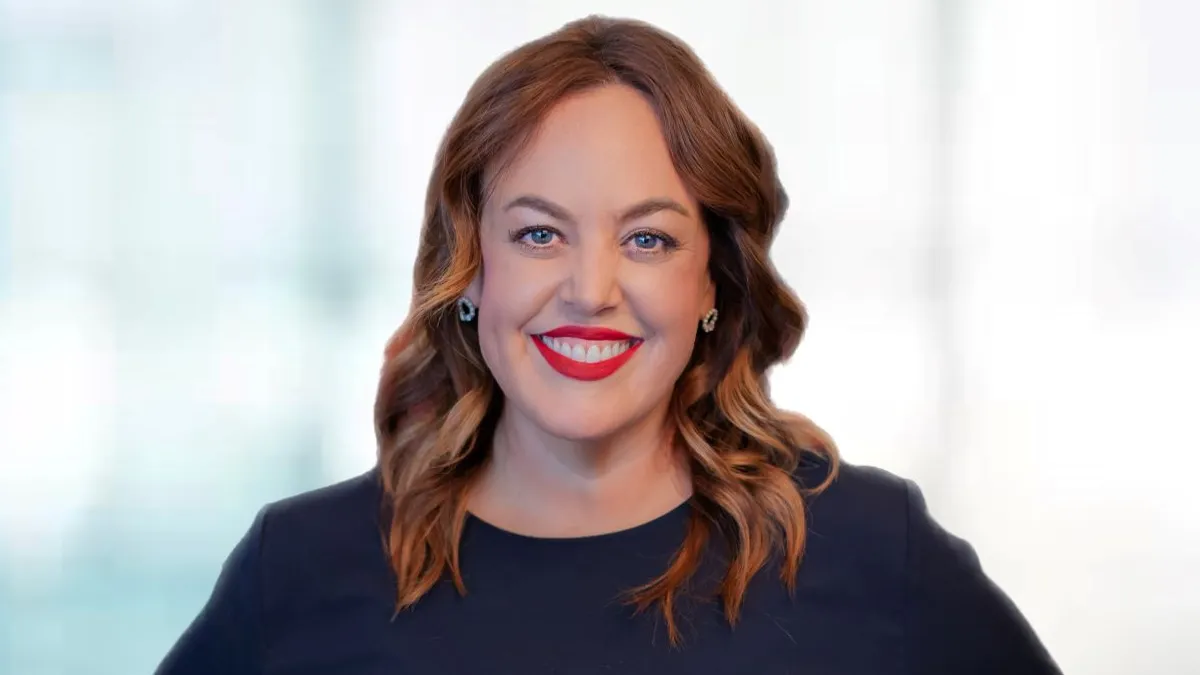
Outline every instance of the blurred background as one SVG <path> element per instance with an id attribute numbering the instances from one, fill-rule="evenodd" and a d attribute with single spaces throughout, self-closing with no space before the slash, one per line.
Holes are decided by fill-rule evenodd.
<path id="1" fill-rule="evenodd" d="M 1017 602 L 1067 673 L 1200 673 L 1200 510 L 1196 498 L 1200 364 L 1200 3 L 1180 0 L 784 0 L 711 5 L 664 1 L 0 0 L 0 674 L 149 673 L 204 602 L 225 556 L 263 503 L 366 471 L 374 461 L 371 408 L 383 343 L 406 314 L 423 192 L 439 138 L 473 79 L 500 53 L 591 12 L 653 21 L 688 42 L 775 146 L 793 205 L 773 255 L 812 313 L 810 332 L 793 361 L 773 374 L 775 398 L 827 427 L 851 462 L 877 465 L 919 481 L 937 518 L 976 546 L 986 570 Z"/>

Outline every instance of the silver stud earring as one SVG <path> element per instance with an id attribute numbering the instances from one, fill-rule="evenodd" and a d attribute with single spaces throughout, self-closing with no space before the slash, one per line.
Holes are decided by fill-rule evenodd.
<path id="1" fill-rule="evenodd" d="M 719 313 L 716 308 L 712 308 L 704 316 L 700 324 L 702 330 L 707 333 L 711 333 L 715 328 Z"/>
<path id="2" fill-rule="evenodd" d="M 461 322 L 468 323 L 474 320 L 477 315 L 477 307 L 468 297 L 460 297 L 457 302 L 458 317 Z"/>

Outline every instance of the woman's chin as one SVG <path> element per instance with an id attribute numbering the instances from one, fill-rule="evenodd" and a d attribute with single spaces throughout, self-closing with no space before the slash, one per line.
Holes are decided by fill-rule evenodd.
<path id="1" fill-rule="evenodd" d="M 561 411 L 540 411 L 537 422 L 539 427 L 546 433 L 557 438 L 578 442 L 598 441 L 610 437 L 628 424 L 629 420 L 621 419 L 606 413 L 581 414 L 567 410 Z"/>

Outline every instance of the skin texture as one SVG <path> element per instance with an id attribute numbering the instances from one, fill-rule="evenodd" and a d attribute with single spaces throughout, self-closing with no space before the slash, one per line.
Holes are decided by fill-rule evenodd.
<path id="1" fill-rule="evenodd" d="M 692 493 L 686 459 L 672 447 L 667 411 L 674 384 L 685 368 L 699 334 L 699 322 L 715 302 L 715 289 L 708 272 L 709 239 L 697 205 L 674 168 L 655 112 L 637 91 L 622 85 L 610 85 L 566 98 L 549 113 L 531 142 L 494 182 L 481 222 L 482 271 L 466 295 L 478 305 L 478 330 L 483 357 L 506 397 L 489 462 L 469 504 L 473 514 L 498 526 L 532 536 L 578 536 L 619 530 L 645 522 L 677 506 Z M 551 368 L 530 337 L 565 325 L 597 326 L 618 330 L 645 340 L 630 360 L 611 377 L 588 382 L 568 378 Z"/>

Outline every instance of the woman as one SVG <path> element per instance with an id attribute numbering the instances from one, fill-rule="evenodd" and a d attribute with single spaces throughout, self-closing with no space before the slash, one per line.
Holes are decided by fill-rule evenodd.
<path id="1" fill-rule="evenodd" d="M 970 547 L 931 521 L 916 485 L 877 470 L 840 463 L 833 442 L 807 419 L 778 410 L 768 398 L 766 372 L 794 352 L 807 322 L 803 306 L 769 262 L 767 252 L 787 204 L 769 147 L 681 42 L 645 24 L 591 17 L 513 51 L 488 69 L 470 91 L 439 150 L 428 193 L 411 313 L 388 347 L 375 410 L 379 450 L 377 468 L 362 477 L 267 506 L 227 561 L 210 601 L 158 670 L 165 675 L 279 673 L 573 673 L 866 673 L 1053 673 L 1058 671 L 1015 608 L 984 576 Z"/>

